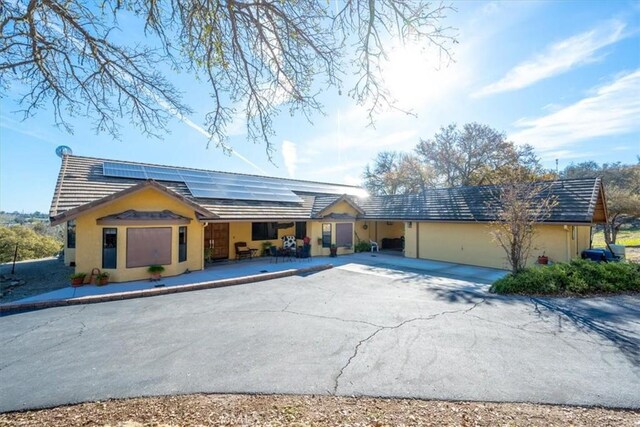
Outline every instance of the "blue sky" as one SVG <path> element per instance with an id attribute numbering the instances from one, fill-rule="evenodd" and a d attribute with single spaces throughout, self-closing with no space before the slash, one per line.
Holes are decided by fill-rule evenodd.
<path id="1" fill-rule="evenodd" d="M 247 142 L 242 118 L 233 123 L 229 144 L 237 154 L 229 156 L 212 146 L 207 149 L 207 138 L 200 127 L 211 103 L 204 90 L 191 75 L 180 74 L 172 79 L 194 111 L 188 124 L 177 119 L 170 124 L 170 133 L 162 140 L 148 139 L 127 123 L 122 124 L 122 141 L 115 141 L 106 134 L 96 135 L 87 119 L 73 118 L 74 134 L 55 128 L 50 110 L 40 110 L 35 117 L 22 121 L 14 101 L 7 96 L 0 101 L 0 210 L 48 211 L 61 161 L 54 152 L 57 145 L 68 145 L 79 155 L 352 184 L 358 184 L 364 166 L 381 150 L 411 150 L 420 138 L 429 138 L 444 124 L 477 121 L 505 131 L 513 142 L 533 144 L 546 167 L 553 167 L 557 157 L 561 168 L 572 162 L 586 161 L 634 163 L 640 152 L 640 2 L 625 1 L 545 2 L 465 2 L 453 3 L 459 12 L 449 14 L 448 23 L 458 28 L 459 43 L 452 48 L 455 62 L 443 63 L 432 53 L 421 54 L 417 46 L 395 47 L 384 76 L 400 107 L 413 110 L 417 117 L 390 111 L 378 114 L 375 127 L 367 126 L 366 112 L 347 97 L 328 90 L 322 97 L 326 113 L 313 116 L 311 124 L 303 116 L 291 116 L 285 108 L 275 122 L 273 165 L 268 161 L 264 146 Z M 120 21 L 124 30 L 128 21 Z"/>

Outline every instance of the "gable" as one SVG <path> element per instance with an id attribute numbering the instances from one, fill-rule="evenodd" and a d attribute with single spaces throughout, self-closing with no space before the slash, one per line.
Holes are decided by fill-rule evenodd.
<path id="1" fill-rule="evenodd" d="M 55 225 L 71 219 L 88 216 L 100 218 L 130 210 L 145 211 L 158 211 L 169 210 L 187 218 L 196 218 L 196 212 L 202 214 L 206 211 L 189 201 L 175 194 L 156 183 L 148 182 L 120 192 L 70 210 L 51 219 L 51 224 Z"/>

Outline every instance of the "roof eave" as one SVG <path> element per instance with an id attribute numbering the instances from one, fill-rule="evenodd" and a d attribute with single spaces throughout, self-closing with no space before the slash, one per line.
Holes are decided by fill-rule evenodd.
<path id="1" fill-rule="evenodd" d="M 50 221 L 53 226 L 58 225 L 64 222 L 75 218 L 80 215 L 96 209 L 108 203 L 125 196 L 130 195 L 147 188 L 152 188 L 165 194 L 177 200 L 194 209 L 194 210 L 199 221 L 203 216 L 216 217 L 216 215 L 210 212 L 199 205 L 187 199 L 181 195 L 166 187 L 158 183 L 154 180 L 147 180 L 120 191 L 96 200 L 66 211 L 60 214 L 50 217 Z"/>

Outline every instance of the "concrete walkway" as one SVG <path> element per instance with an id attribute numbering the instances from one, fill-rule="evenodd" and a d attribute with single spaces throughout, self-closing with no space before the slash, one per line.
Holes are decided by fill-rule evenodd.
<path id="1" fill-rule="evenodd" d="M 196 283 L 210 282 L 218 280 L 305 268 L 327 264 L 338 266 L 353 264 L 352 269 L 365 268 L 369 269 L 382 268 L 395 268 L 399 267 L 406 271 L 412 271 L 448 277 L 460 278 L 482 283 L 490 283 L 507 273 L 503 270 L 463 265 L 443 262 L 405 258 L 396 253 L 390 254 L 384 253 L 362 253 L 340 256 L 335 258 L 325 257 L 314 257 L 310 259 L 302 259 L 280 260 L 275 264 L 271 258 L 257 258 L 252 260 L 232 261 L 211 265 L 204 270 L 172 277 L 167 277 L 155 282 L 144 280 L 110 284 L 105 286 L 87 285 L 78 288 L 68 287 L 12 302 L 13 304 L 72 299 L 96 295 L 105 295 L 115 293 L 132 292 L 159 287 L 165 287 L 185 285 Z"/>

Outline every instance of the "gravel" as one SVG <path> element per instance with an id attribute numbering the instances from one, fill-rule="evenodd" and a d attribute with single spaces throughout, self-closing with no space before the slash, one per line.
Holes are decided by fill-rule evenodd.
<path id="1" fill-rule="evenodd" d="M 43 259 L 16 262 L 14 274 L 11 274 L 12 267 L 12 263 L 0 264 L 0 303 L 5 303 L 63 288 L 70 285 L 70 275 L 74 273 L 74 268 L 65 266 L 63 260 L 58 258 L 47 258 Z M 17 282 L 21 283 L 15 287 L 11 284 Z"/>
<path id="2" fill-rule="evenodd" d="M 186 425 L 247 426 L 347 426 L 584 426 L 640 426 L 640 411 L 528 404 L 524 403 L 494 403 L 460 402 L 322 396 L 256 395 L 197 395 L 126 399 L 81 404 L 34 411 L 0 414 L 0 426 L 53 426 L 82 425 L 117 426 L 182 426 Z"/>

